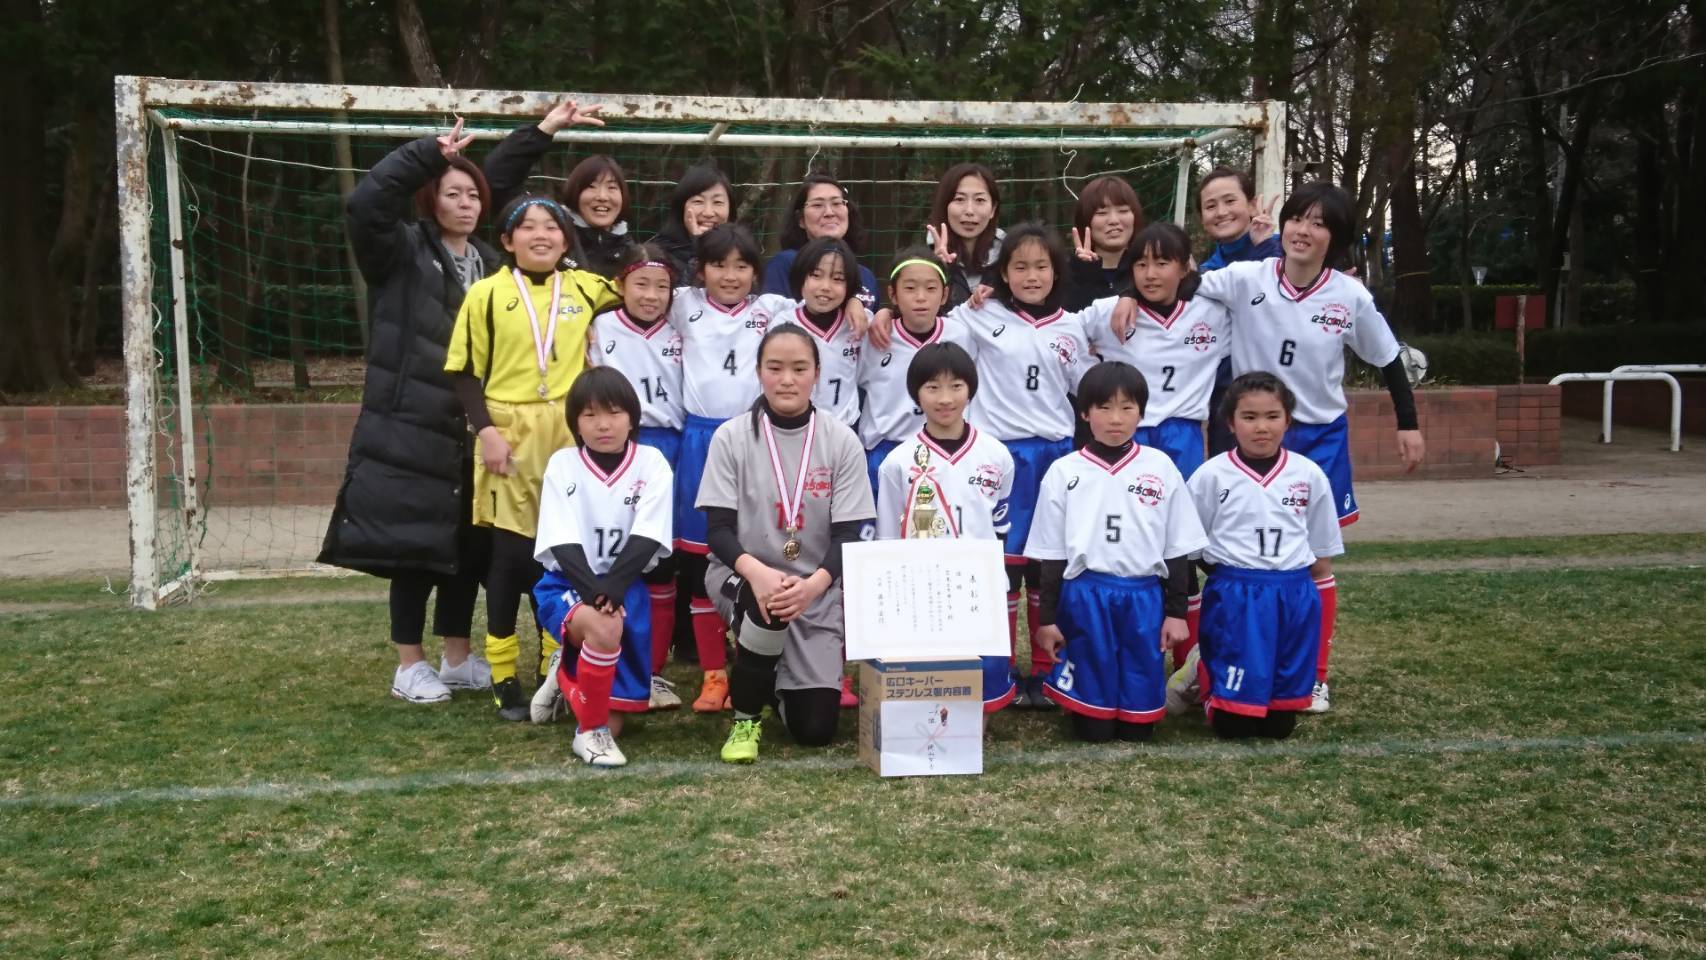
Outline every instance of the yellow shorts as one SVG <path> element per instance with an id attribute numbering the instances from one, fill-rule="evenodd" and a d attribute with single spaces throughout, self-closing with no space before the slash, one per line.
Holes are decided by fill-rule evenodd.
<path id="1" fill-rule="evenodd" d="M 473 524 L 508 530 L 530 538 L 536 535 L 542 479 L 550 457 L 560 449 L 575 446 L 567 425 L 563 400 L 510 403 L 487 399 L 486 406 L 494 425 L 511 448 L 510 473 L 506 476 L 487 472 L 481 457 L 481 442 L 475 440 Z"/>

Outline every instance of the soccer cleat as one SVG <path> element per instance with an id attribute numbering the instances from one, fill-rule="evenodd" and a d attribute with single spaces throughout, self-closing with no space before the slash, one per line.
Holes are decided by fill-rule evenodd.
<path id="1" fill-rule="evenodd" d="M 1053 711 L 1058 709 L 1058 705 L 1046 695 L 1044 688 L 1046 677 L 1042 674 L 1033 674 L 1025 679 L 1027 697 L 1033 710 Z"/>
<path id="2" fill-rule="evenodd" d="M 720 670 L 710 670 L 705 672 L 701 692 L 691 706 L 695 712 L 706 713 L 719 712 L 729 707 L 728 699 L 729 687 L 726 671 Z"/>
<path id="3" fill-rule="evenodd" d="M 494 683 L 491 689 L 499 715 L 502 719 L 513 722 L 526 722 L 530 715 L 530 707 L 519 680 L 513 676 Z"/>
<path id="4" fill-rule="evenodd" d="M 757 718 L 736 720 L 721 750 L 721 759 L 727 763 L 756 763 L 761 735 L 761 721 Z"/>
<path id="5" fill-rule="evenodd" d="M 564 704 L 558 676 L 558 670 L 562 655 L 561 647 L 552 652 L 543 672 L 540 685 L 532 697 L 530 705 L 530 718 L 532 723 L 541 724 L 552 722 L 561 710 Z"/>
<path id="6" fill-rule="evenodd" d="M 626 757 L 619 749 L 608 726 L 602 726 L 590 730 L 578 731 L 572 741 L 572 749 L 575 755 L 591 766 L 600 767 L 618 767 L 626 764 Z"/>
<path id="7" fill-rule="evenodd" d="M 676 692 L 673 684 L 661 676 L 655 675 L 650 679 L 650 691 L 648 703 L 648 710 L 673 710 L 682 706 L 682 700 Z"/>
<path id="8" fill-rule="evenodd" d="M 1198 648 L 1192 647 L 1181 665 L 1169 676 L 1165 689 L 1165 713 L 1170 716 L 1177 716 L 1200 704 L 1202 700 L 1199 673 L 1200 654 Z"/>
<path id="9" fill-rule="evenodd" d="M 1031 710 L 1034 706 L 1031 700 L 1027 682 L 1027 677 L 1016 671 L 1011 671 L 1010 676 L 1014 686 L 1014 694 L 1011 704 L 1012 708 L 1018 710 Z"/>
<path id="10" fill-rule="evenodd" d="M 1329 684 L 1325 681 L 1318 681 L 1313 686 L 1311 702 L 1305 713 L 1320 714 L 1329 712 L 1331 708 L 1329 694 Z"/>
<path id="11" fill-rule="evenodd" d="M 399 666 L 395 672 L 391 696 L 413 703 L 437 703 L 447 701 L 451 698 L 451 691 L 441 680 L 439 676 L 426 661 L 418 661 L 406 667 Z"/>
<path id="12" fill-rule="evenodd" d="M 859 705 L 859 698 L 853 688 L 853 681 L 851 676 L 844 675 L 842 679 L 839 705 L 841 709 L 856 709 Z"/>
<path id="13" fill-rule="evenodd" d="M 448 689 L 455 690 L 485 690 L 491 686 L 491 665 L 485 658 L 470 654 L 461 665 L 448 666 L 442 661 L 438 672 L 439 678 Z"/>

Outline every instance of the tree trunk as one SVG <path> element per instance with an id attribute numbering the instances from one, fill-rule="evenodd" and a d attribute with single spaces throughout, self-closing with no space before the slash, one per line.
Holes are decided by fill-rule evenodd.
<path id="1" fill-rule="evenodd" d="M 484 85 L 488 72 L 492 53 L 496 46 L 504 24 L 505 6 L 504 0 L 485 0 L 471 5 L 471 16 L 465 24 L 464 41 L 458 53 L 451 75 L 451 86 L 459 88 L 478 88 Z"/>
<path id="2" fill-rule="evenodd" d="M 100 322 L 99 281 L 104 266 L 115 249 L 109 233 L 116 206 L 116 170 L 110 163 L 104 177 L 93 226 L 90 232 L 91 241 L 84 253 L 81 283 L 82 296 L 73 339 L 73 363 L 78 375 L 89 376 L 95 372 L 96 333 Z"/>
<path id="3" fill-rule="evenodd" d="M 1389 199 L 1392 220 L 1394 297 L 1389 318 L 1396 328 L 1414 333 L 1426 329 L 1432 318 L 1433 307 L 1432 288 L 1426 248 L 1426 230 L 1422 220 L 1417 189 L 1414 134 L 1414 100 L 1410 99 L 1391 129 L 1395 139 L 1387 148 L 1384 157 L 1390 182 Z"/>
<path id="4" fill-rule="evenodd" d="M 48 245 L 43 239 L 47 222 L 45 199 L 47 194 L 42 155 L 47 136 L 45 107 L 47 100 L 39 94 L 54 84 L 41 61 L 39 46 L 22 46 L 0 66 L 0 114 L 5 116 L 11 146 L 0 153 L 0 222 L 0 246 L 7 251 L 0 274 L 7 295 L 0 311 L 0 334 L 7 346 L 0 358 L 0 390 L 19 391 L 57 388 L 76 382 L 76 375 L 62 346 L 63 306 L 60 292 L 54 289 L 48 265 Z M 15 29 L 39 32 L 42 28 L 42 4 L 35 0 L 4 0 L 0 13 Z"/>
<path id="5" fill-rule="evenodd" d="M 426 25 L 415 0 L 395 0 L 395 10 L 399 35 L 414 81 L 418 86 L 441 87 L 445 85 L 443 73 L 434 55 Z M 335 0 L 327 0 L 328 7 L 333 7 Z M 335 15 L 334 9 L 328 15 Z"/>
<path id="6" fill-rule="evenodd" d="M 355 250 L 347 231 L 347 220 L 344 220 L 344 258 L 353 298 L 360 341 L 364 355 L 368 346 L 369 330 L 367 285 L 358 267 Z M 327 44 L 328 79 L 332 85 L 341 85 L 345 82 L 341 44 L 341 30 L 337 0 L 324 0 L 323 15 Z M 347 134 L 340 133 L 333 136 L 334 157 L 341 210 L 355 187 L 354 163 L 350 139 Z"/>

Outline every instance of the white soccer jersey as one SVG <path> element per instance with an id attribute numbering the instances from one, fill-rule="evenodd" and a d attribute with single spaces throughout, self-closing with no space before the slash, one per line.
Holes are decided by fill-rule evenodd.
<path id="1" fill-rule="evenodd" d="M 1281 259 L 1241 262 L 1204 274 L 1196 297 L 1219 301 L 1229 309 L 1235 326 L 1231 358 L 1234 375 L 1263 370 L 1278 375 L 1297 396 L 1296 419 L 1307 424 L 1327 424 L 1346 413 L 1343 349 L 1348 346 L 1364 361 L 1381 368 L 1397 358 L 1399 345 L 1366 288 L 1357 280 L 1328 268 L 1310 288 L 1299 291 L 1284 276 Z"/>
<path id="2" fill-rule="evenodd" d="M 680 287 L 675 290 L 668 323 L 683 337 L 682 378 L 683 405 L 685 414 L 725 420 L 747 411 L 761 392 L 756 367 L 758 345 L 772 320 L 790 313 L 795 305 L 790 299 L 774 295 L 751 296 L 742 304 L 728 308 L 708 297 L 702 288 Z"/>
<path id="3" fill-rule="evenodd" d="M 861 414 L 857 383 L 862 344 L 855 336 L 852 325 L 846 320 L 844 311 L 839 310 L 827 333 L 808 321 L 803 306 L 796 303 L 790 312 L 776 315 L 773 322 L 777 324 L 787 323 L 803 328 L 814 337 L 818 348 L 820 367 L 812 399 L 816 408 L 832 415 L 850 427 L 855 426 Z"/>
<path id="4" fill-rule="evenodd" d="M 1166 558 L 1195 555 L 1207 542 L 1184 479 L 1169 457 L 1158 449 L 1134 445 L 1119 462 L 1108 465 L 1085 448 L 1052 463 L 1043 479 L 1024 555 L 1035 560 L 1066 560 L 1065 578 L 1072 579 L 1087 570 L 1124 577 L 1166 576 Z"/>
<path id="5" fill-rule="evenodd" d="M 1270 570 L 1293 570 L 1310 566 L 1315 560 L 1345 553 L 1329 481 L 1320 467 L 1308 458 L 1282 449 L 1278 459 L 1266 475 L 1261 475 L 1242 460 L 1236 450 L 1213 457 L 1194 473 L 1187 483 L 1209 542 L 1202 555 L 1209 562 L 1243 568 Z"/>
<path id="6" fill-rule="evenodd" d="M 907 373 L 912 360 L 921 348 L 930 344 L 952 342 L 966 348 L 970 333 L 962 323 L 938 317 L 934 330 L 922 338 L 915 336 L 897 321 L 893 328 L 890 348 L 883 352 L 869 346 L 861 353 L 857 384 L 864 394 L 859 430 L 861 439 L 868 450 L 885 441 L 901 442 L 914 436 L 922 427 L 924 417 L 907 387 Z"/>
<path id="7" fill-rule="evenodd" d="M 543 478 L 534 558 L 550 570 L 560 569 L 550 551 L 553 546 L 581 545 L 593 572 L 601 576 L 608 572 L 629 536 L 642 536 L 661 544 L 647 569 L 672 552 L 673 474 L 663 455 L 654 448 L 630 442 L 623 459 L 608 476 L 578 447 L 561 449 L 552 455 Z"/>
<path id="8" fill-rule="evenodd" d="M 1004 443 L 968 425 L 969 434 L 964 444 L 953 454 L 948 454 L 923 430 L 890 452 L 879 467 L 877 499 L 877 536 L 881 539 L 896 539 L 910 532 L 909 508 L 912 503 L 914 484 L 923 474 L 934 480 L 937 510 L 947 524 L 949 536 L 973 539 L 1003 539 L 1008 529 L 1007 504 L 1013 481 L 1014 462 Z M 918 466 L 920 448 L 928 454 L 925 467 Z"/>
<path id="9" fill-rule="evenodd" d="M 635 323 L 621 307 L 595 317 L 589 344 L 592 362 L 619 370 L 630 382 L 641 399 L 641 426 L 680 429 L 683 423 L 682 372 L 683 338 L 668 321 L 657 322 L 647 329 Z"/>
<path id="10" fill-rule="evenodd" d="M 1170 313 L 1163 316 L 1140 303 L 1135 327 L 1123 341 L 1114 337 L 1109 320 L 1119 298 L 1109 297 L 1097 301 L 1081 314 L 1093 351 L 1104 360 L 1127 362 L 1144 376 L 1150 394 L 1140 426 L 1153 426 L 1171 418 L 1205 420 L 1210 416 L 1209 405 L 1217 367 L 1230 348 L 1231 328 L 1228 310 L 1216 301 L 1199 298 L 1178 301 Z"/>
<path id="11" fill-rule="evenodd" d="M 1061 311 L 1039 318 L 1010 310 L 992 299 L 976 310 L 964 303 L 949 314 L 950 322 L 964 324 L 969 333 L 967 348 L 976 361 L 980 386 L 967 418 L 1004 441 L 1031 438 L 1058 440 L 1073 435 L 1075 416 L 1068 394 L 1075 391 L 1079 379 L 1093 362 L 1080 314 Z"/>

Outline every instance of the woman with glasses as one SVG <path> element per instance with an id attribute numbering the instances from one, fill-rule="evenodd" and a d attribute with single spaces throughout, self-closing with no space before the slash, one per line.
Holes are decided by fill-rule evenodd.
<path id="1" fill-rule="evenodd" d="M 768 261 L 764 276 L 763 293 L 791 296 L 790 274 L 799 249 L 809 241 L 824 238 L 844 240 L 856 254 L 862 254 L 864 231 L 857 208 L 850 200 L 845 189 L 831 175 L 814 172 L 805 177 L 792 202 L 780 240 L 782 250 Z M 877 307 L 878 287 L 873 273 L 861 263 L 857 295 L 868 313 L 874 313 Z"/>

